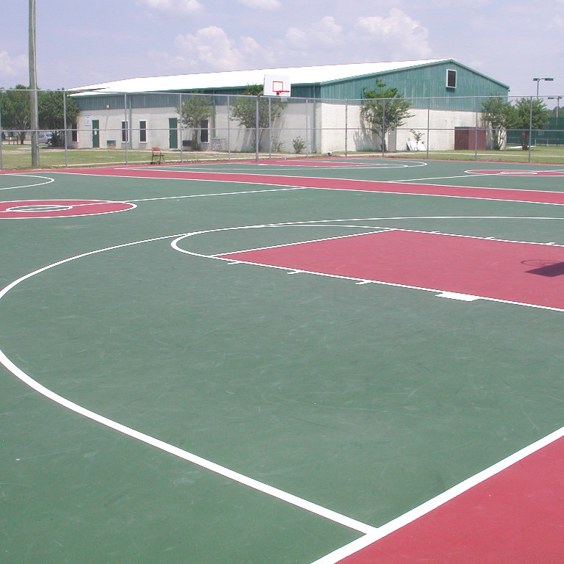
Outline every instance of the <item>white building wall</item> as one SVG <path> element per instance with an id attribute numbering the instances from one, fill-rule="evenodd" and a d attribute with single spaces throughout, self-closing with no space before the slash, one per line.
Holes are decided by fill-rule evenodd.
<path id="1" fill-rule="evenodd" d="M 163 148 L 169 148 L 169 118 L 178 117 L 175 108 L 155 108 L 151 109 L 134 109 L 126 115 L 123 110 L 102 110 L 81 112 L 78 119 L 78 135 L 77 148 L 93 148 L 93 122 L 98 121 L 99 125 L 99 147 L 104 149 L 110 147 L 122 148 L 126 144 L 122 139 L 122 122 L 128 121 L 128 147 L 135 149 L 150 149 L 155 146 Z M 140 142 L 139 121 L 146 121 L 147 131 L 147 139 L 145 143 Z"/>
<path id="2" fill-rule="evenodd" d="M 294 141 L 299 138 L 305 143 L 304 153 L 325 153 L 331 151 L 346 152 L 380 151 L 380 140 L 362 126 L 360 119 L 360 105 L 341 102 L 323 102 L 311 100 L 288 99 L 287 105 L 271 130 L 262 133 L 261 152 L 294 152 Z M 408 140 L 413 138 L 412 130 L 422 133 L 425 146 L 432 150 L 448 150 L 454 148 L 454 127 L 480 127 L 482 117 L 475 112 L 410 109 L 412 117 L 387 139 L 389 151 L 406 151 Z M 128 147 L 134 149 L 150 149 L 157 146 L 163 149 L 170 149 L 169 118 L 177 118 L 177 149 L 182 148 L 182 140 L 192 140 L 192 131 L 183 128 L 176 107 L 163 108 L 147 108 L 128 110 Z M 78 148 L 93 148 L 93 125 L 96 119 L 99 124 L 99 147 L 103 149 L 110 147 L 122 148 L 126 145 L 122 140 L 122 122 L 127 120 L 124 110 L 109 110 L 83 111 L 78 118 Z M 210 119 L 209 142 L 203 149 L 226 151 L 254 151 L 254 132 L 248 130 L 229 118 L 230 104 L 216 106 L 215 115 Z M 139 121 L 146 121 L 147 133 L 147 142 L 140 142 Z"/>

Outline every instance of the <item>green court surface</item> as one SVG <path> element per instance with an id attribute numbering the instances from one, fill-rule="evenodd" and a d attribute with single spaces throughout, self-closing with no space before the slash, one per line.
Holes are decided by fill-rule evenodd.
<path id="1" fill-rule="evenodd" d="M 564 205 L 473 198 L 472 187 L 564 193 L 564 167 L 364 159 L 329 159 L 308 162 L 222 163 L 149 169 L 157 176 L 121 177 L 118 169 L 88 175 L 49 171 L 0 175 L 1 282 L 0 317 L 2 368 L 0 375 L 0 561 L 5 563 L 160 562 L 275 564 L 313 562 L 394 519 L 563 426 L 564 309 L 531 307 L 516 300 L 450 299 L 422 289 L 220 259 L 219 255 L 390 229 L 539 244 L 526 258 L 533 266 L 545 264 L 541 244 L 564 249 Z M 294 187 L 263 183 L 260 175 L 389 181 L 460 187 L 460 197 Z M 256 183 L 166 178 L 167 171 L 235 172 L 256 175 Z M 134 203 L 127 211 L 73 216 L 74 199 Z M 551 277 L 550 284 L 564 285 L 564 274 Z M 49 210 L 62 210 L 59 217 L 40 217 Z M 29 211 L 36 216 L 21 218 L 9 214 Z M 365 257 L 378 265 L 378 253 Z"/>

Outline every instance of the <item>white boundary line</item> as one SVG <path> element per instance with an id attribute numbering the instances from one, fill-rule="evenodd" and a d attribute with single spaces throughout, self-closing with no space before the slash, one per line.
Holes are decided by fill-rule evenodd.
<path id="1" fill-rule="evenodd" d="M 305 190 L 308 188 L 300 187 L 289 187 L 287 188 L 274 188 L 262 190 L 251 190 L 241 191 L 204 194 L 183 195 L 147 198 L 139 199 L 127 199 L 126 202 L 143 202 L 164 200 L 177 199 L 201 198 L 221 196 L 242 195 L 252 194 L 269 193 L 287 191 Z"/>
<path id="2" fill-rule="evenodd" d="M 47 388 L 28 375 L 7 357 L 4 352 L 0 350 L 0 363 L 19 380 L 45 397 L 69 410 L 106 427 L 172 455 L 197 465 L 207 470 L 290 504 L 343 526 L 365 534 L 372 534 L 376 528 L 264 483 L 244 475 L 182 449 L 114 421 L 79 405 L 63 397 Z M 79 259 L 105 252 L 142 244 L 178 237 L 178 235 L 168 235 L 104 248 L 74 256 L 48 265 L 25 275 L 14 281 L 0 291 L 0 301 L 11 290 L 23 282 L 48 270 Z"/>
<path id="3" fill-rule="evenodd" d="M 171 243 L 171 247 L 176 251 L 197 257 L 224 261 L 230 264 L 243 264 L 286 271 L 295 274 L 307 274 L 335 279 L 350 280 L 356 283 L 373 284 L 419 290 L 433 293 L 441 297 L 447 297 L 444 289 L 422 287 L 397 283 L 389 282 L 304 270 L 297 270 L 292 268 L 248 261 L 219 256 L 221 254 L 231 254 L 245 252 L 241 250 L 211 255 L 199 253 L 180 248 L 179 243 L 188 238 L 211 233 L 252 229 L 289 227 L 322 227 L 331 226 L 326 222 L 333 221 L 337 222 L 340 220 L 319 220 L 320 225 L 316 225 L 317 221 L 309 222 L 289 222 L 277 224 L 265 224 L 204 230 L 184 234 L 174 239 Z M 450 234 L 433 231 L 412 230 L 401 228 L 384 228 L 379 230 L 377 226 L 357 225 L 338 225 L 338 227 L 351 227 L 360 229 L 375 230 L 374 233 L 397 230 L 427 234 L 486 240 L 519 244 L 540 245 L 553 247 L 562 245 L 557 245 L 553 242 L 543 243 L 515 241 L 465 235 Z M 482 300 L 558 312 L 564 312 L 562 308 L 527 303 L 484 296 L 477 296 L 463 295 L 466 302 Z M 313 240 L 257 248 L 248 250 L 263 250 L 312 242 L 363 235 L 368 233 L 362 233 L 357 235 L 353 234 Z M 421 217 L 403 218 L 380 218 L 348 219 L 339 221 L 373 221 L 387 219 L 397 220 L 402 219 L 426 219 Z M 443 219 L 469 219 L 465 217 L 447 217 Z M 517 219 L 509 217 L 497 219 Z M 549 218 L 563 220 L 564 218 Z M 530 219 L 542 219 L 540 218 L 526 218 Z"/>
<path id="4" fill-rule="evenodd" d="M 54 182 L 56 179 L 44 176 L 37 175 L 27 174 L 8 173 L 0 175 L 0 178 L 6 176 L 11 176 L 26 177 L 37 178 L 42 179 L 47 181 L 45 182 L 40 182 L 36 184 L 32 184 L 17 186 L 12 186 L 1 188 L 0 187 L 0 191 L 15 190 L 15 189 L 36 187 L 40 186 L 44 186 Z"/>
<path id="5" fill-rule="evenodd" d="M 13 200 L 0 202 L 0 204 L 13 203 L 24 204 L 24 205 L 0 210 L 0 220 L 17 220 L 40 219 L 60 219 L 100 215 L 106 215 L 116 213 L 121 213 L 135 209 L 137 205 L 128 200 L 101 200 L 88 202 L 84 200 L 85 203 L 63 204 L 67 202 L 73 198 L 61 199 L 55 199 L 45 198 L 47 199 Z M 107 204 L 116 204 L 129 205 L 130 207 L 125 209 L 104 211 L 83 214 L 69 215 L 52 215 L 20 217 L 10 217 L 9 215 L 3 216 L 1 214 L 18 212 L 18 207 L 25 207 L 24 202 L 28 202 L 29 206 L 34 205 L 40 207 L 42 204 L 29 204 L 29 202 L 51 202 L 51 205 L 57 205 L 56 202 L 61 202 L 60 206 L 68 209 L 92 207 Z M 39 210 L 31 212 L 25 210 L 24 213 L 49 213 L 50 210 Z M 46 207 L 50 204 L 44 204 Z"/>
<path id="6" fill-rule="evenodd" d="M 350 234 L 327 237 L 318 238 L 284 244 L 272 245 L 247 249 L 231 251 L 214 255 L 209 255 L 210 258 L 224 259 L 223 255 L 260 251 L 293 246 L 305 244 L 336 240 L 353 237 L 357 237 L 369 234 L 371 232 L 361 232 L 363 233 Z M 399 229 L 393 228 L 382 228 L 374 227 L 372 234 L 376 234 L 384 232 L 395 231 Z M 301 227 L 331 227 L 331 225 L 323 225 L 319 226 L 313 225 L 298 226 Z M 266 228 L 271 227 L 282 227 L 275 224 L 262 226 Z M 357 228 L 367 229 L 367 226 L 360 226 Z M 225 260 L 234 260 L 227 257 Z M 247 262 L 245 261 L 241 261 L 237 260 L 237 262 Z M 251 262 L 247 264 L 257 264 L 252 262 Z M 175 250 L 181 251 L 175 247 Z M 345 227 L 344 225 L 338 227 Z"/>
<path id="7" fill-rule="evenodd" d="M 404 196 L 442 197 L 460 199 L 469 199 L 491 201 L 499 201 L 511 204 L 536 204 L 562 206 L 564 203 L 545 202 L 496 198 L 490 198 L 466 194 L 445 194 L 398 192 L 391 190 L 377 190 L 373 191 L 350 187 L 344 188 L 339 188 L 319 186 L 303 186 L 298 183 L 294 186 L 261 180 L 260 177 L 268 176 L 276 176 L 276 174 L 266 174 L 262 172 L 256 172 L 232 173 L 253 177 L 259 177 L 257 180 L 243 180 L 215 178 L 167 178 L 144 176 L 124 176 L 117 174 L 108 174 L 94 175 L 89 173 L 77 171 L 65 171 L 60 174 L 66 174 L 151 180 L 176 180 L 198 182 L 222 182 L 234 184 L 258 184 L 270 186 L 291 187 L 316 190 L 324 190 L 362 192 L 373 194 L 386 194 Z M 295 175 L 277 175 L 283 178 L 297 180 L 301 179 L 308 180 L 328 180 L 332 181 L 339 180 L 355 183 L 376 183 L 393 185 L 395 184 L 420 182 L 426 179 L 386 180 L 367 180 L 359 179 Z M 449 188 L 458 188 L 462 190 L 487 190 L 505 192 L 522 192 L 526 194 L 545 193 L 562 195 L 562 192 L 549 190 L 541 190 L 455 185 L 431 183 L 423 184 L 430 187 Z M 199 170 L 179 170 L 188 174 L 212 174 L 223 175 L 232 174 L 228 171 L 207 171 Z M 436 180 L 454 178 L 468 178 L 472 176 L 461 175 L 446 177 L 436 177 Z M 132 170 L 147 170 L 147 167 L 137 167 Z M 476 175 L 477 176 L 497 176 L 490 174 Z M 109 167 L 118 170 L 120 167 Z"/>
<path id="8" fill-rule="evenodd" d="M 37 382 L 18 367 L 0 349 L 0 362 L 13 374 L 25 384 L 44 396 L 67 409 L 123 434 L 247 486 L 365 534 L 364 536 L 315 561 L 313 564 L 333 564 L 408 524 L 533 453 L 564 436 L 564 426 L 558 430 L 477 474 L 399 517 L 380 527 L 373 527 L 342 515 L 262 483 L 155 438 L 130 428 L 80 406 L 53 392 Z M 104 252 L 141 244 L 177 237 L 174 243 L 187 236 L 231 229 L 225 228 L 188 234 L 163 236 L 104 248 L 74 256 L 45 266 L 17 279 L 0 291 L 0 300 L 12 289 L 26 280 L 50 269 L 78 259 Z M 502 219 L 539 219 L 556 220 L 564 218 L 540 218 L 506 217 Z M 354 220 L 321 220 L 320 223 L 331 221 L 353 221 Z M 145 201 L 170 198 L 152 198 L 138 201 Z M 187 252 L 190 254 L 210 258 L 214 257 Z M 409 218 L 372 218 L 384 220 Z M 292 222 L 278 225 L 300 225 Z M 253 227 L 272 227 L 275 225 L 262 225 Z M 290 189 L 304 189 L 298 186 Z M 480 219 L 488 219 L 481 216 L 475 216 Z M 215 195 L 227 195 L 232 193 Z"/>
<path id="9" fill-rule="evenodd" d="M 435 497 L 382 526 L 375 532 L 352 542 L 317 560 L 312 564 L 333 564 L 375 542 L 423 516 L 474 487 L 554 442 L 564 437 L 564 427 L 561 428 L 529 445 L 486 469 L 472 476 Z"/>

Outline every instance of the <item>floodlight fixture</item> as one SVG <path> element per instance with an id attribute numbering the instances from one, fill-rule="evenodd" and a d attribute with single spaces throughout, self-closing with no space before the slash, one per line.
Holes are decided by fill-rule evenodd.
<path id="1" fill-rule="evenodd" d="M 536 96 L 538 99 L 539 95 L 539 86 L 541 81 L 554 81 L 554 78 L 552 77 L 537 77 L 533 78 L 533 81 L 536 82 Z"/>

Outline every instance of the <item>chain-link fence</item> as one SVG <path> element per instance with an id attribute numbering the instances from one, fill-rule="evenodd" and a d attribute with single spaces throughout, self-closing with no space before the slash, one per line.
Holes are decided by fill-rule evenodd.
<path id="1" fill-rule="evenodd" d="M 332 100 L 215 94 L 155 93 L 116 93 L 108 94 L 56 92 L 39 92 L 39 129 L 33 130 L 29 124 L 29 90 L 0 91 L 0 169 L 30 168 L 32 144 L 39 145 L 41 167 L 91 165 L 106 163 L 149 163 L 157 148 L 167 162 L 190 162 L 208 159 L 269 158 L 292 155 L 363 154 L 426 158 L 463 158 L 564 163 L 564 116 L 559 116 L 560 107 L 549 108 L 550 100 L 536 97 L 492 99 L 487 97 L 403 98 L 400 105 L 397 99 Z"/>

